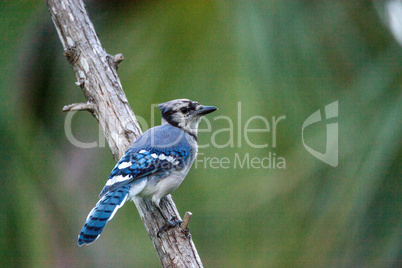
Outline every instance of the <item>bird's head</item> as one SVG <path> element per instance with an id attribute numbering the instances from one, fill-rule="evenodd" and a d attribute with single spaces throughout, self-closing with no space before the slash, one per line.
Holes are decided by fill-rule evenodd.
<path id="1" fill-rule="evenodd" d="M 205 106 L 201 105 L 197 102 L 186 99 L 176 99 L 161 104 L 157 107 L 161 110 L 162 118 L 162 124 L 169 124 L 179 128 L 188 133 L 194 137 L 197 138 L 198 125 L 202 116 L 213 112 L 218 109 L 213 106 Z"/>

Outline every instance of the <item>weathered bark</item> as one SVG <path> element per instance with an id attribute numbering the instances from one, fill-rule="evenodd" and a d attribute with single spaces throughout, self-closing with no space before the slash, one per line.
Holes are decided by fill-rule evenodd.
<path id="1" fill-rule="evenodd" d="M 63 108 L 64 111 L 81 110 L 89 110 L 97 120 L 111 149 L 114 159 L 119 160 L 135 139 L 141 135 L 141 130 L 127 100 L 116 72 L 118 63 L 123 59 L 121 54 L 114 56 L 108 55 L 101 45 L 94 28 L 86 12 L 83 2 L 79 0 L 47 0 L 48 8 L 64 49 L 66 58 L 72 66 L 78 80 L 76 84 L 80 86 L 87 99 L 87 103 L 72 104 Z M 145 227 L 161 261 L 163 267 L 203 267 L 190 235 L 177 228 L 172 229 L 158 238 L 157 233 L 159 229 L 165 222 L 149 201 L 137 200 L 135 203 Z M 161 208 L 166 215 L 180 217 L 175 205 L 170 195 L 161 201 Z"/>

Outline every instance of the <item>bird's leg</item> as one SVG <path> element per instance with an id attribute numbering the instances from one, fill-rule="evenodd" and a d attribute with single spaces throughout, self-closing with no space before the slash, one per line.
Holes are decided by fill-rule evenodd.
<path id="1" fill-rule="evenodd" d="M 159 212 L 165 221 L 165 225 L 159 228 L 159 230 L 157 234 L 158 238 L 160 238 L 162 234 L 172 228 L 173 228 L 182 223 L 182 220 L 178 220 L 176 216 L 173 216 L 169 221 L 168 219 L 163 213 L 160 208 L 158 204 L 154 204 L 156 208 Z"/>
<path id="2" fill-rule="evenodd" d="M 168 219 L 163 213 L 158 205 L 155 205 L 155 206 L 163 218 L 164 218 L 165 222 L 166 222 L 170 221 Z"/>

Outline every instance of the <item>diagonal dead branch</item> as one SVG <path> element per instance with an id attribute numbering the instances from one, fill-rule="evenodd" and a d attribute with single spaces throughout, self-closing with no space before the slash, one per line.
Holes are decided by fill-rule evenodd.
<path id="1" fill-rule="evenodd" d="M 77 80 L 76 84 L 81 87 L 88 102 L 69 105 L 62 110 L 85 110 L 92 111 L 98 121 L 116 161 L 120 159 L 129 147 L 142 133 L 134 114 L 128 102 L 116 72 L 117 66 L 124 58 L 121 54 L 110 57 L 102 47 L 94 28 L 86 12 L 82 0 L 46 0 L 48 8 L 64 49 L 65 54 L 75 73 Z M 163 267 L 202 267 L 202 263 L 199 257 L 191 236 L 183 236 L 178 228 L 173 229 L 166 235 L 159 239 L 156 235 L 159 229 L 165 222 L 149 201 L 138 199 L 135 203 L 145 227 L 158 255 Z M 168 195 L 161 204 L 161 208 L 166 215 L 180 217 L 176 207 L 170 195 Z"/>

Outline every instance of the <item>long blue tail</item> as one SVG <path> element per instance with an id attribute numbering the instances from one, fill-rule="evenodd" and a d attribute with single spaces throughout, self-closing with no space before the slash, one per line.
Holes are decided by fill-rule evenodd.
<path id="1" fill-rule="evenodd" d="M 81 231 L 78 237 L 78 245 L 80 246 L 85 243 L 85 244 L 89 244 L 95 241 L 99 237 L 107 222 L 112 219 L 117 210 L 124 204 L 127 198 L 130 187 L 129 185 L 125 185 L 113 191 L 107 193 L 100 199 L 96 205 L 89 214 L 87 218 L 86 222 Z"/>

